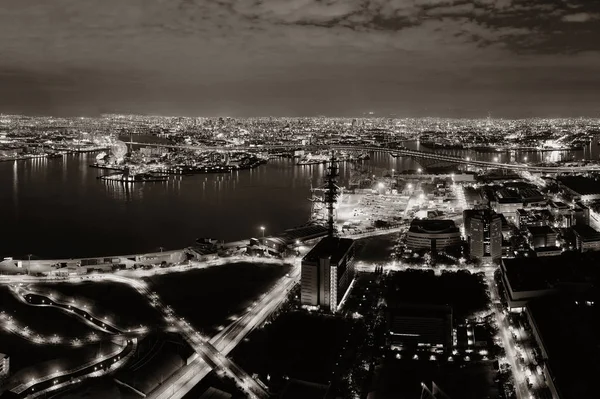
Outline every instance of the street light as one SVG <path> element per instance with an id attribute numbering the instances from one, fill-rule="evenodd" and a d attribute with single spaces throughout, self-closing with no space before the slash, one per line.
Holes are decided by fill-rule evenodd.
<path id="1" fill-rule="evenodd" d="M 264 238 L 265 231 L 265 227 L 264 226 L 260 226 L 260 230 L 262 231 L 262 237 Z"/>

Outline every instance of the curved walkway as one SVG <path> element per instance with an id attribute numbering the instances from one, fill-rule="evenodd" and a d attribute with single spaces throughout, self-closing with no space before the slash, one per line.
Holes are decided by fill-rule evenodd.
<path id="1" fill-rule="evenodd" d="M 125 346 L 121 349 L 110 354 L 86 363 L 73 369 L 60 372 L 49 375 L 37 380 L 33 380 L 27 383 L 22 384 L 12 389 L 11 392 L 21 397 L 35 398 L 50 392 L 81 381 L 88 378 L 101 376 L 111 372 L 122 366 L 135 352 L 137 348 L 137 338 L 127 339 Z"/>
<path id="2" fill-rule="evenodd" d="M 12 290 L 18 298 L 28 305 L 35 306 L 47 306 L 54 307 L 70 314 L 77 316 L 85 321 L 86 323 L 99 330 L 111 334 L 122 334 L 125 332 L 110 323 L 107 320 L 101 319 L 93 315 L 88 311 L 78 308 L 74 305 L 60 301 L 55 300 L 46 296 L 24 288 L 17 287 Z M 75 301 L 71 299 L 71 303 L 75 303 Z"/>

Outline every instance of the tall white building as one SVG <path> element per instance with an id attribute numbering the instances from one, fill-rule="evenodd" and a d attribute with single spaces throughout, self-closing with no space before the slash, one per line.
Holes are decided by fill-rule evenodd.
<path id="1" fill-rule="evenodd" d="M 354 276 L 354 240 L 334 237 L 325 237 L 302 259 L 301 282 L 301 301 L 302 305 L 319 306 L 334 312 L 343 298 Z"/>

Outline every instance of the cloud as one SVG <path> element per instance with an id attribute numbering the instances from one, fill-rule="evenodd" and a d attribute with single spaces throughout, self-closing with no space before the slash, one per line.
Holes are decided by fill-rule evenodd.
<path id="1" fill-rule="evenodd" d="M 459 15 L 470 14 L 475 10 L 475 6 L 471 3 L 465 3 L 463 4 L 458 4 L 450 6 L 438 7 L 432 8 L 427 10 L 426 13 L 429 16 Z"/>
<path id="2" fill-rule="evenodd" d="M 3 0 L 0 4 L 0 69 L 29 70 L 11 89 L 17 92 L 19 84 L 31 92 L 37 90 L 52 101 L 61 102 L 60 89 L 68 89 L 73 105 L 88 95 L 122 103 L 140 97 L 140 109 L 152 99 L 152 106 L 172 102 L 181 108 L 188 99 L 193 106 L 209 106 L 213 98 L 224 103 L 247 100 L 253 104 L 252 95 L 290 97 L 296 91 L 313 100 L 318 105 L 323 98 L 337 103 L 352 93 L 345 87 L 356 87 L 357 102 L 382 96 L 392 103 L 401 88 L 413 94 L 423 87 L 423 98 L 460 84 L 475 91 L 469 95 L 477 97 L 481 86 L 505 90 L 502 82 L 511 82 L 511 90 L 519 91 L 518 81 L 536 77 L 535 70 L 554 64 L 573 73 L 600 63 L 596 42 L 600 29 L 593 24 L 575 24 L 592 20 L 600 11 L 583 0 L 568 0 L 578 5 L 576 12 L 557 0 L 551 3 L 540 0 L 309 0 L 103 0 L 102 5 L 76 0 L 35 1 Z M 51 85 L 33 88 L 25 84 L 36 76 L 54 81 Z M 554 73 L 558 82 L 562 79 L 558 69 L 548 72 L 548 81 Z M 112 96 L 97 94 L 114 86 Z M 179 101 L 176 93 L 187 93 Z M 73 70 L 85 71 L 74 76 Z M 196 96 L 206 96 L 201 102 Z"/>
<path id="3" fill-rule="evenodd" d="M 562 21 L 567 22 L 586 22 L 592 20 L 599 19 L 600 15 L 586 13 L 584 12 L 580 12 L 582 13 L 569 14 L 565 15 L 562 17 Z"/>

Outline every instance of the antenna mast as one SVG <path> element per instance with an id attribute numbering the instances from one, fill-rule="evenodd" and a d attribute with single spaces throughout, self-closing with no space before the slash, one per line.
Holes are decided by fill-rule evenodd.
<path id="1" fill-rule="evenodd" d="M 329 237 L 333 237 L 336 232 L 334 222 L 334 218 L 335 204 L 339 195 L 340 189 L 337 185 L 337 179 L 339 176 L 338 164 L 335 157 L 335 153 L 333 150 L 331 154 L 330 164 L 327 169 L 328 169 L 325 180 L 326 184 L 325 191 L 325 196 L 324 200 L 328 211 L 328 218 L 327 222 L 328 228 L 328 233 Z"/>

